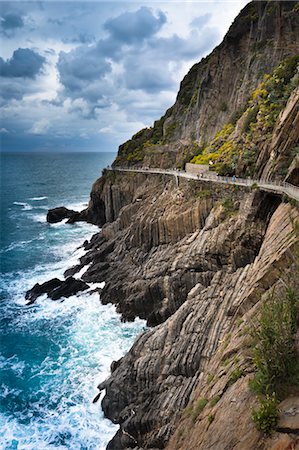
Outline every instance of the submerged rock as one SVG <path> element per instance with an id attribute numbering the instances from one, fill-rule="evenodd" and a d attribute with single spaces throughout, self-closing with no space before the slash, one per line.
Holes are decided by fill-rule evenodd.
<path id="1" fill-rule="evenodd" d="M 38 297 L 46 293 L 51 300 L 57 300 L 63 297 L 66 298 L 76 294 L 78 292 L 83 291 L 88 289 L 89 287 L 86 283 L 81 280 L 70 277 L 65 280 L 59 280 L 57 277 L 42 284 L 36 283 L 33 288 L 27 291 L 25 297 L 26 300 L 29 300 L 28 305 L 33 304 Z"/>

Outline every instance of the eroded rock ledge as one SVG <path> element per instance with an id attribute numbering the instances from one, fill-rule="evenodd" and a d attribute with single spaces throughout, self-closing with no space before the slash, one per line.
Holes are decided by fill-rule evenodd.
<path id="1" fill-rule="evenodd" d="M 287 266 L 292 257 L 292 249 L 295 239 L 290 218 L 298 217 L 298 213 L 286 204 L 279 205 L 272 215 L 268 226 L 258 218 L 256 222 L 251 222 L 251 229 L 256 237 L 256 247 L 252 246 L 247 256 L 245 242 L 250 242 L 247 218 L 260 217 L 258 211 L 253 207 L 256 194 L 249 194 L 244 198 L 236 215 L 217 224 L 217 207 L 211 210 L 201 231 L 197 231 L 180 241 L 180 245 L 174 245 L 176 255 L 171 268 L 184 268 L 186 274 L 192 260 L 192 270 L 201 266 L 195 255 L 202 254 L 209 268 L 193 278 L 193 288 L 190 280 L 188 295 L 176 285 L 173 291 L 164 292 L 163 304 L 169 305 L 169 299 L 165 296 L 171 292 L 173 304 L 179 308 L 166 322 L 143 334 L 134 345 L 129 353 L 114 366 L 110 378 L 98 388 L 107 390 L 102 403 L 105 415 L 116 423 L 121 423 L 121 430 L 108 448 L 134 448 L 138 442 L 137 448 L 164 448 L 172 434 L 181 411 L 187 404 L 206 370 L 212 357 L 226 333 L 234 326 L 236 319 L 242 317 L 278 279 L 281 270 Z M 166 280 L 160 285 L 166 286 L 170 275 L 166 275 Z M 222 258 L 222 264 L 217 264 L 217 258 Z M 244 259 L 237 258 L 239 252 Z M 186 278 L 181 278 L 186 286 Z M 206 277 L 203 282 L 203 273 Z"/>

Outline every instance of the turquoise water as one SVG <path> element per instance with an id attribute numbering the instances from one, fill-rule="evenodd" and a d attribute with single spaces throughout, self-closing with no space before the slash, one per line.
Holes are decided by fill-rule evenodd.
<path id="1" fill-rule="evenodd" d="M 99 403 L 92 405 L 92 399 L 97 393 L 96 385 L 108 376 L 111 361 L 120 358 L 131 346 L 135 338 L 144 329 L 144 322 L 139 320 L 129 324 L 121 323 L 112 305 L 101 306 L 98 294 L 86 292 L 62 301 L 55 302 L 43 297 L 33 305 L 27 307 L 23 294 L 37 282 L 43 282 L 55 276 L 62 277 L 64 270 L 73 265 L 84 251 L 80 244 L 99 230 L 95 226 L 83 223 L 68 225 L 63 223 L 50 225 L 45 222 L 47 208 L 62 205 L 79 210 L 87 203 L 92 182 L 99 176 L 101 169 L 112 162 L 114 155 L 110 153 L 76 154 L 1 154 L 1 296 L 0 311 L 1 343 L 0 366 L 1 370 L 0 415 L 0 449 L 45 449 L 104 450 L 117 428 L 104 418 Z"/>

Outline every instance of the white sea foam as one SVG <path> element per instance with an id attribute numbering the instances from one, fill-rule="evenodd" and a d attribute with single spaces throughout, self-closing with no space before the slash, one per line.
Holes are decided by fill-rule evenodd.
<path id="1" fill-rule="evenodd" d="M 40 197 L 33 197 L 29 198 L 29 200 L 34 201 L 39 201 L 44 200 L 49 198 L 46 196 L 42 196 Z"/>
<path id="2" fill-rule="evenodd" d="M 39 297 L 33 305 L 27 306 L 23 294 L 36 283 L 41 283 L 55 277 L 62 279 L 65 270 L 78 263 L 78 259 L 86 253 L 81 243 L 99 231 L 98 227 L 83 223 L 78 223 L 71 226 L 61 223 L 56 226 L 45 225 L 39 237 L 43 246 L 47 246 L 46 252 L 55 256 L 55 262 L 40 264 L 26 272 L 14 273 L 4 278 L 3 288 L 10 293 L 10 301 L 6 308 L 6 313 L 10 320 L 8 329 L 17 334 L 30 337 L 30 342 L 37 338 L 46 340 L 49 350 L 40 362 L 27 365 L 17 356 L 4 360 L 0 358 L 0 366 L 5 370 L 9 370 L 24 383 L 22 389 L 28 389 L 25 394 L 18 387 L 11 388 L 3 384 L 4 400 L 28 397 L 30 402 L 30 408 L 21 407 L 16 413 L 0 414 L 0 448 L 4 449 L 37 450 L 83 450 L 104 450 L 108 442 L 118 428 L 103 417 L 100 402 L 92 405 L 92 400 L 98 392 L 96 386 L 108 376 L 111 362 L 120 358 L 132 344 L 134 337 L 140 333 L 145 325 L 143 321 L 137 320 L 133 323 L 122 323 L 113 305 L 102 305 L 95 289 L 103 288 L 104 283 L 95 283 L 85 292 L 61 301 L 51 301 L 46 295 Z M 32 382 L 36 390 L 29 396 Z M 86 265 L 78 276 L 83 274 L 87 267 Z"/>
<path id="3" fill-rule="evenodd" d="M 77 211 L 81 211 L 86 208 L 87 208 L 88 204 L 87 202 L 77 202 L 75 203 L 70 203 L 65 205 L 65 207 L 71 210 Z"/>
<path id="4" fill-rule="evenodd" d="M 41 223 L 46 223 L 46 214 L 32 214 L 30 217 L 33 221 Z"/>
<path id="5" fill-rule="evenodd" d="M 13 204 L 18 206 L 22 206 L 22 210 L 27 211 L 32 209 L 32 206 L 25 202 L 19 202 L 15 201 L 14 203 L 13 201 Z"/>
<path id="6" fill-rule="evenodd" d="M 18 442 L 19 448 L 30 449 L 67 448 L 72 450 L 84 448 L 96 450 L 105 449 L 108 442 L 118 428 L 104 418 L 99 403 L 92 405 L 92 399 L 97 393 L 96 385 L 109 375 L 109 368 L 112 360 L 119 359 L 129 347 L 133 337 L 144 327 L 144 322 L 140 320 L 125 324 L 120 322 L 119 317 L 112 305 L 100 305 L 98 294 L 84 293 L 78 296 L 71 297 L 62 302 L 54 302 L 48 299 L 39 299 L 35 306 L 27 309 L 14 325 L 16 327 L 25 327 L 31 329 L 38 329 L 41 321 L 45 327 L 50 328 L 53 321 L 60 323 L 62 333 L 67 331 L 65 340 L 61 346 L 57 361 L 47 356 L 40 365 L 36 368 L 30 380 L 43 380 L 39 389 L 40 399 L 31 405 L 33 416 L 29 423 L 25 424 L 26 414 L 21 412 L 21 423 L 13 419 L 8 422 L 2 416 L 0 422 L 5 444 L 10 446 L 14 439 Z M 49 409 L 48 403 L 57 405 L 54 409 Z"/>

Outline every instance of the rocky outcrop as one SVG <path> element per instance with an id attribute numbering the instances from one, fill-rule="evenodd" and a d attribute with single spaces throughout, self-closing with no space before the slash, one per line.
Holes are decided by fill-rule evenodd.
<path id="1" fill-rule="evenodd" d="M 248 412 L 256 403 L 256 398 L 248 388 L 253 369 L 247 349 L 245 328 L 263 296 L 278 283 L 282 273 L 293 267 L 299 216 L 296 205 L 279 195 L 259 191 L 254 187 L 239 187 L 197 180 L 189 181 L 181 178 L 178 186 L 174 177 L 169 175 L 104 171 L 102 177 L 93 184 L 89 205 L 85 210 L 69 216 L 69 222 L 84 220 L 99 225 L 103 229 L 84 245 L 86 252 L 77 265 L 67 270 L 64 276 L 72 277 L 80 271 L 83 284 L 106 281 L 100 297 L 103 303 L 114 303 L 123 320 L 133 320 L 137 316 L 146 319 L 150 328 L 139 337 L 127 355 L 111 364 L 111 376 L 98 387 L 106 392 L 102 404 L 105 415 L 121 427 L 107 447 L 111 450 L 133 449 L 206 450 L 260 450 L 284 448 L 278 445 L 297 445 L 295 438 L 282 436 L 291 427 L 285 425 L 287 418 L 282 417 L 274 438 L 264 439 L 254 427 Z M 298 88 L 292 86 L 296 61 L 291 59 L 292 73 L 287 97 L 282 76 L 272 75 L 271 82 L 279 79 L 282 87 L 280 94 L 271 105 L 268 91 L 252 93 L 265 74 L 269 73 L 285 58 L 298 52 L 299 6 L 293 2 L 261 2 L 249 3 L 235 20 L 224 40 L 209 56 L 194 66 L 182 81 L 175 105 L 149 129 L 142 130 L 121 146 L 114 165 L 145 165 L 168 168 L 181 165 L 196 151 L 203 151 L 202 144 L 229 122 L 229 138 L 235 139 L 225 148 L 224 155 L 230 154 L 235 173 L 244 175 L 250 166 L 253 175 L 267 179 L 275 177 L 298 180 L 298 165 L 294 156 L 298 143 Z M 45 291 L 51 296 L 66 295 L 66 282 L 51 280 L 49 286 L 36 286 L 26 295 L 29 302 Z M 253 112 L 257 118 L 263 116 L 264 124 L 257 122 L 252 134 L 243 132 L 253 123 L 248 120 Z M 226 134 L 221 132 L 216 145 L 229 144 Z M 277 115 L 270 118 L 261 111 L 270 112 L 278 106 Z M 208 404 L 199 408 L 201 398 Z"/>
<path id="2" fill-rule="evenodd" d="M 221 341 L 237 319 L 241 317 L 257 303 L 262 295 L 278 280 L 281 271 L 292 258 L 291 250 L 297 239 L 292 228 L 292 221 L 298 218 L 298 213 L 286 204 L 282 204 L 274 211 L 262 243 L 253 261 L 232 270 L 225 258 L 220 265 L 215 267 L 207 286 L 198 281 L 189 292 L 186 300 L 167 321 L 142 335 L 134 345 L 129 353 L 115 366 L 110 378 L 98 387 L 107 391 L 102 404 L 105 415 L 115 422 L 121 424 L 121 430 L 117 437 L 117 442 L 121 441 L 123 448 L 130 447 L 136 441 L 139 448 L 163 448 L 172 434 L 181 410 L 185 407 L 200 384 L 202 376 L 209 368 L 209 364 Z M 224 254 L 225 247 L 232 239 L 225 237 L 225 232 L 234 233 L 234 224 L 238 223 L 238 229 L 242 228 L 240 221 L 252 216 L 253 210 L 247 206 L 254 203 L 254 199 L 248 200 L 242 206 L 238 217 L 232 218 L 218 229 L 212 226 L 215 219 L 211 215 L 203 229 L 189 237 L 189 249 L 186 241 L 173 263 L 177 270 L 185 259 L 193 260 L 193 255 L 205 254 L 205 260 L 215 249 L 215 241 Z M 231 448 L 220 440 L 217 448 Z M 128 435 L 132 436 L 134 440 L 128 444 Z M 209 448 L 203 443 L 198 449 Z M 180 291 L 176 290 L 176 297 L 180 298 Z M 235 242 L 241 241 L 239 236 Z M 232 253 L 228 248 L 228 256 Z"/>
<path id="3" fill-rule="evenodd" d="M 33 304 L 40 295 L 46 294 L 53 300 L 57 300 L 61 298 L 66 298 L 76 294 L 77 293 L 88 289 L 89 287 L 86 283 L 79 279 L 69 277 L 64 280 L 60 280 L 56 278 L 53 279 L 41 284 L 37 283 L 31 289 L 27 291 L 25 295 L 25 299 L 28 300 L 28 304 Z"/>
<path id="4" fill-rule="evenodd" d="M 275 174 L 280 173 L 284 174 L 284 170 L 290 165 L 290 161 L 294 159 L 293 164 L 294 167 L 290 167 L 288 176 L 286 177 L 288 181 L 295 185 L 298 185 L 298 174 L 296 175 L 296 158 L 298 149 L 299 137 L 299 86 L 292 93 L 286 106 L 279 116 L 273 131 L 270 144 L 267 142 L 260 150 L 257 166 L 261 168 L 258 174 L 258 177 L 264 179 L 271 179 Z"/>
<path id="5" fill-rule="evenodd" d="M 68 209 L 64 207 L 57 207 L 49 210 L 47 214 L 46 219 L 48 223 L 56 223 L 60 222 L 65 219 L 69 219 L 75 215 L 78 214 L 76 211 Z"/>

